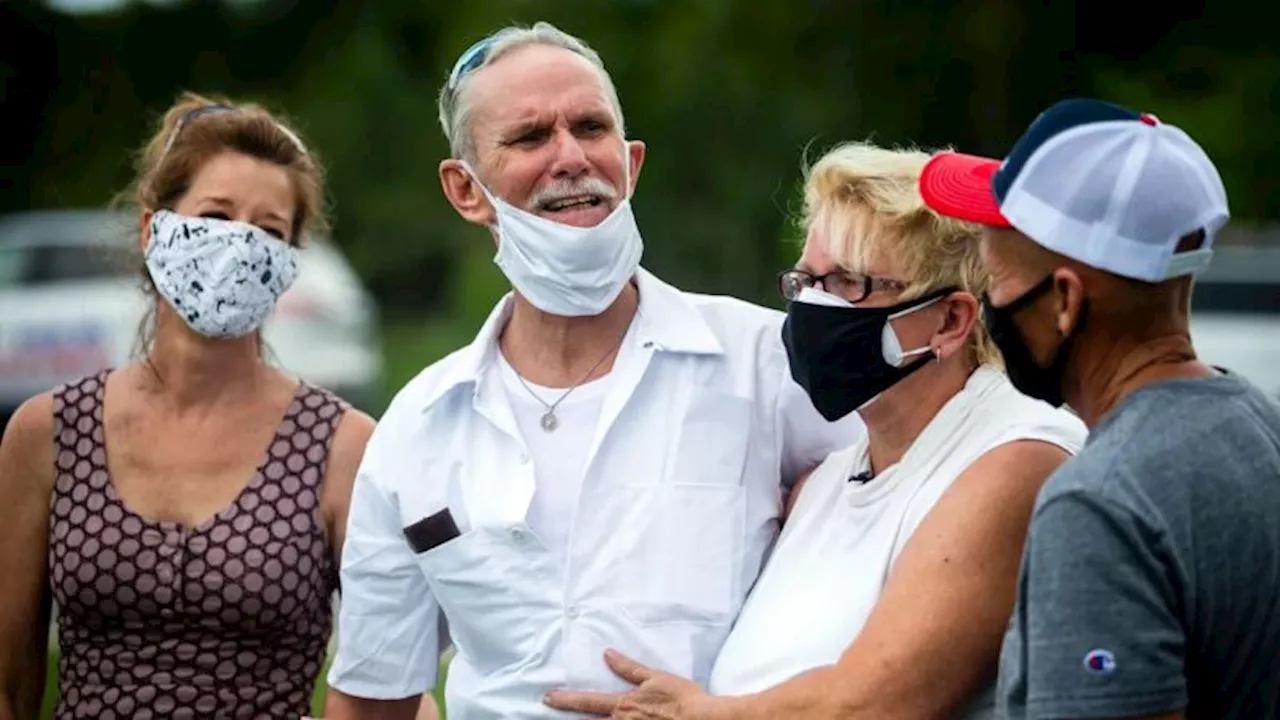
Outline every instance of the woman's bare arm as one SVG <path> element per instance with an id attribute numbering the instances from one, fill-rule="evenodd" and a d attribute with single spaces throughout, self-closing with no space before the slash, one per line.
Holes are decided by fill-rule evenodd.
<path id="1" fill-rule="evenodd" d="M 340 564 L 345 537 L 348 513 L 356 475 L 370 437 L 376 425 L 371 417 L 358 410 L 350 409 L 343 416 L 338 425 L 331 443 L 321 493 L 321 505 L 335 565 Z"/>
<path id="2" fill-rule="evenodd" d="M 50 509 L 54 470 L 53 404 L 51 394 L 43 394 L 24 403 L 13 416 L 0 443 L 0 575 L 6 588 L 0 594 L 0 720 L 14 720 L 38 717 L 44 689 L 51 601 L 47 565 Z"/>
<path id="3" fill-rule="evenodd" d="M 715 716 L 740 720 L 781 717 L 926 719 L 948 716 L 994 675 L 1004 631 L 1015 600 L 1018 571 L 1033 502 L 1044 480 L 1069 456 L 1061 448 L 1038 441 L 1015 441 L 992 450 L 970 466 L 934 506 L 908 542 L 891 573 L 883 593 L 863 629 L 835 665 L 820 668 L 755 695 L 716 699 Z"/>

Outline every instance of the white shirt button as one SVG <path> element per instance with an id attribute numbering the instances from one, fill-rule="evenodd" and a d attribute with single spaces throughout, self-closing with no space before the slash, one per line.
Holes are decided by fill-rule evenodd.
<path id="1" fill-rule="evenodd" d="M 577 618 L 580 613 L 578 606 L 568 606 L 566 613 L 569 618 Z"/>
<path id="2" fill-rule="evenodd" d="M 520 463 L 523 465 L 527 465 L 530 461 L 530 456 L 526 453 L 522 453 L 520 456 Z"/>
<path id="3" fill-rule="evenodd" d="M 510 528 L 510 536 L 518 542 L 524 541 L 525 536 L 524 530 L 518 527 Z"/>

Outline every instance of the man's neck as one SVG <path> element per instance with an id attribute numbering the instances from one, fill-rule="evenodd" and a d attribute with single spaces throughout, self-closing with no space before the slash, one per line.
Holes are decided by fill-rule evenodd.
<path id="1" fill-rule="evenodd" d="M 877 475 L 900 460 L 940 410 L 954 396 L 963 389 L 974 369 L 968 361 L 923 368 L 899 383 L 860 413 L 868 430 L 868 450 L 873 473 Z M 933 378 L 928 377 L 927 373 L 937 373 Z"/>
<path id="2" fill-rule="evenodd" d="M 1081 350 L 1075 362 L 1083 368 L 1067 378 L 1067 401 L 1089 428 L 1093 428 L 1113 409 L 1131 393 L 1147 385 L 1167 380 L 1207 377 L 1216 374 L 1213 369 L 1198 361 L 1189 336 L 1181 331 L 1140 341 L 1122 340 L 1110 343 L 1081 337 Z"/>
<path id="3" fill-rule="evenodd" d="M 580 317 L 555 316 L 542 312 L 516 293 L 511 316 L 499 339 L 500 350 L 516 372 L 531 383 L 553 388 L 567 388 L 602 377 L 610 371 L 617 351 L 638 310 L 639 296 L 635 284 L 628 283 L 613 304 L 599 315 Z"/>

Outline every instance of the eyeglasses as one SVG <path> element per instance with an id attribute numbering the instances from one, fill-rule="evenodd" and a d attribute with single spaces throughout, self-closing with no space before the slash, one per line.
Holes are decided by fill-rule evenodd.
<path id="1" fill-rule="evenodd" d="M 836 295 L 852 303 L 861 302 L 875 290 L 900 292 L 909 287 L 907 283 L 893 279 L 839 270 L 818 276 L 799 269 L 789 269 L 778 274 L 778 291 L 787 302 L 796 300 L 803 289 L 811 287 L 820 282 L 826 292 Z"/>

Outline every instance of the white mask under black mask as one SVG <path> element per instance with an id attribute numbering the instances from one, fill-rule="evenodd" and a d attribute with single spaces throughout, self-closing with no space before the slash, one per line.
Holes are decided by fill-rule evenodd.
<path id="1" fill-rule="evenodd" d="M 494 260 L 517 291 L 534 306 L 546 313 L 561 316 L 591 316 L 600 314 L 615 301 L 637 270 L 643 251 L 643 242 L 633 215 L 629 196 L 622 199 L 605 220 L 591 227 L 565 225 L 512 206 L 491 193 L 471 168 L 464 163 L 464 167 L 480 187 L 495 209 L 499 248 Z M 629 157 L 624 147 L 624 168 L 629 167 Z M 630 183 L 624 178 L 624 189 Z"/>
<path id="2" fill-rule="evenodd" d="M 150 240 L 145 251 L 145 263 L 156 290 L 191 328 L 202 335 L 213 338 L 241 337 L 258 329 L 281 296 L 295 281 L 298 271 L 298 249 L 254 225 L 221 219 L 184 216 L 160 209 L 153 214 L 150 224 Z"/>

